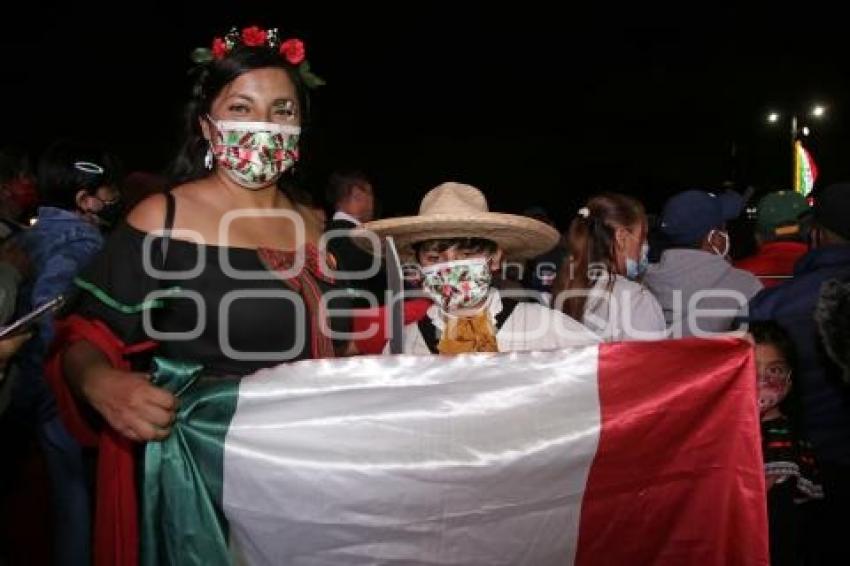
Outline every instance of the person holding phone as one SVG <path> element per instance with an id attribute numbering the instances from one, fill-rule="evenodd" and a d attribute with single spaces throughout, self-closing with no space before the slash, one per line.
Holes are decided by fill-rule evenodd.
<path id="1" fill-rule="evenodd" d="M 101 148 L 71 141 L 58 141 L 41 155 L 37 170 L 37 188 L 40 204 L 35 225 L 14 239 L 27 254 L 32 266 L 31 278 L 21 286 L 18 302 L 18 317 L 34 312 L 73 287 L 75 277 L 90 264 L 104 246 L 103 234 L 121 215 L 121 202 L 119 189 L 120 174 L 115 157 Z M 36 335 L 20 350 L 10 410 L 18 423 L 34 428 L 47 465 L 54 513 L 54 551 L 58 563 L 85 564 L 90 563 L 90 493 L 83 450 L 63 424 L 59 416 L 55 398 L 44 377 L 44 361 L 54 335 L 53 310 L 49 309 L 32 325 Z"/>

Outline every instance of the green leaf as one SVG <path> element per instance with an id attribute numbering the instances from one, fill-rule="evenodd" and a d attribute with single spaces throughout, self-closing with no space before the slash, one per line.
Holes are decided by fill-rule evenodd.
<path id="1" fill-rule="evenodd" d="M 213 60 L 213 56 L 211 50 L 207 48 L 197 48 L 192 51 L 191 56 L 191 60 L 195 63 L 200 64 L 209 62 Z"/>
<path id="2" fill-rule="evenodd" d="M 300 65 L 298 69 L 302 79 L 308 88 L 313 89 L 326 85 L 326 83 L 323 79 L 311 72 L 308 62 L 305 61 Z"/>

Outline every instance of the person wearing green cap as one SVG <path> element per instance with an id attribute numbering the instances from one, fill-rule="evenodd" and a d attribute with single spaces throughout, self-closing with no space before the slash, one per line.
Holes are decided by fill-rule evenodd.
<path id="1" fill-rule="evenodd" d="M 809 251 L 803 235 L 799 217 L 809 211 L 808 203 L 802 195 L 793 191 L 779 191 L 767 194 L 758 202 L 757 229 L 756 238 L 759 245 L 756 254 L 738 261 L 735 266 L 756 275 L 766 288 L 776 286 L 792 276 L 796 262 Z"/>
<path id="2" fill-rule="evenodd" d="M 835 341 L 832 335 L 829 349 L 818 330 L 815 314 L 822 291 L 831 280 L 846 281 L 850 275 L 850 182 L 827 186 L 815 192 L 812 214 L 811 249 L 796 265 L 793 278 L 756 296 L 749 304 L 749 321 L 775 320 L 790 336 L 798 353 L 794 385 L 799 395 L 799 412 L 802 437 L 812 443 L 821 473 L 824 499 L 808 520 L 815 538 L 811 546 L 819 551 L 822 560 L 812 560 L 818 564 L 850 564 L 850 547 L 847 543 L 847 512 L 850 507 L 850 390 L 841 378 L 839 369 L 826 355 Z M 839 305 L 834 301 L 821 306 L 836 311 Z"/>

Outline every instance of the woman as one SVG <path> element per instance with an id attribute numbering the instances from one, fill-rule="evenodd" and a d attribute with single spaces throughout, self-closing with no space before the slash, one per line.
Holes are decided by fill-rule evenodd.
<path id="1" fill-rule="evenodd" d="M 311 356 L 294 334 L 305 327 L 290 303 L 270 298 L 242 298 L 229 310 L 218 312 L 231 291 L 269 293 L 291 289 L 284 281 L 263 275 L 288 259 L 278 251 L 296 252 L 317 242 L 322 229 L 295 192 L 279 190 L 298 158 L 297 145 L 306 104 L 306 88 L 294 65 L 266 42 L 253 46 L 248 38 L 261 30 L 248 28 L 225 56 L 208 63 L 200 76 L 187 112 L 187 137 L 175 169 L 181 182 L 166 195 L 155 195 L 137 205 L 113 237 L 104 256 L 80 282 L 87 295 L 76 313 L 103 321 L 124 344 L 139 344 L 157 334 L 182 333 L 182 338 L 159 340 L 159 355 L 200 362 L 212 373 L 244 374 L 287 359 L 273 354 L 295 350 L 289 360 Z M 166 437 L 173 417 L 174 397 L 148 383 L 143 374 L 115 370 L 84 340 L 67 349 L 64 359 L 67 376 L 80 394 L 114 428 L 132 440 L 150 440 Z M 152 332 L 145 332 L 142 313 L 116 307 L 143 304 L 150 293 L 180 286 L 182 298 L 196 292 L 191 302 L 181 298 L 168 299 L 152 320 Z M 154 234 L 165 227 L 173 229 L 166 247 Z M 207 324 L 197 332 L 190 332 L 205 317 Z M 321 274 L 316 271 L 305 275 L 319 280 Z"/>
<path id="2" fill-rule="evenodd" d="M 580 322 L 605 341 L 662 339 L 666 336 L 666 327 L 662 311 L 656 299 L 638 282 L 648 264 L 647 221 L 643 206 L 636 200 L 626 196 L 612 193 L 591 198 L 571 223 L 568 234 L 569 260 L 563 264 L 553 289 L 553 306 Z"/>
<path id="3" fill-rule="evenodd" d="M 96 443 L 98 438 L 84 415 L 92 409 L 108 424 L 110 446 L 126 464 L 126 439 L 141 442 L 166 438 L 175 417 L 176 396 L 148 382 L 149 354 L 203 364 L 207 375 L 242 375 L 286 361 L 334 355 L 331 341 L 322 331 L 321 293 L 331 284 L 321 269 L 315 247 L 323 230 L 303 199 L 289 187 L 307 107 L 307 83 L 318 83 L 304 60 L 303 44 L 296 39 L 281 42 L 276 31 L 253 27 L 215 39 L 211 50 L 196 50 L 193 56 L 201 64 L 186 115 L 186 139 L 174 169 L 178 182 L 168 193 L 147 198 L 132 210 L 125 224 L 118 227 L 95 265 L 77 281 L 83 296 L 57 344 L 63 348 L 54 358 L 51 381 L 64 403 L 63 415 L 77 436 Z M 134 497 L 124 484 L 107 493 L 100 487 L 96 537 L 102 553 L 110 553 L 113 562 L 135 561 L 133 515 L 110 501 L 110 497 Z M 108 525 L 110 518 L 131 525 L 122 533 Z M 113 483 L 101 463 L 98 482 Z M 100 442 L 102 462 L 105 443 Z"/>

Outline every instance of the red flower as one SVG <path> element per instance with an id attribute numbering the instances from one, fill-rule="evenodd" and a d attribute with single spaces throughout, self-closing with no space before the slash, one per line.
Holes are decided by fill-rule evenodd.
<path id="1" fill-rule="evenodd" d="M 225 57 L 227 53 L 227 47 L 225 41 L 219 37 L 215 37 L 213 41 L 212 48 L 212 54 L 215 59 L 219 60 Z"/>
<path id="2" fill-rule="evenodd" d="M 252 26 L 242 30 L 242 41 L 244 45 L 251 47 L 262 46 L 265 44 L 267 37 L 267 32 L 256 26 Z"/>
<path id="3" fill-rule="evenodd" d="M 294 65 L 298 65 L 305 60 L 305 44 L 299 39 L 292 38 L 287 40 L 280 45 L 280 55 L 286 59 L 290 63 Z"/>

